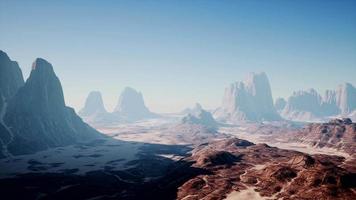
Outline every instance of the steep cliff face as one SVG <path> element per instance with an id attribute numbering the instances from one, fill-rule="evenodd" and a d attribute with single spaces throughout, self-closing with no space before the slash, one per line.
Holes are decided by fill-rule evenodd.
<path id="1" fill-rule="evenodd" d="M 10 138 L 3 138 L 6 142 L 6 147 L 7 151 L 14 155 L 32 153 L 52 147 L 63 146 L 75 143 L 75 142 L 88 140 L 98 138 L 101 136 L 98 132 L 87 125 L 77 116 L 72 108 L 66 107 L 61 84 L 58 78 L 54 73 L 52 65 L 43 59 L 38 58 L 33 64 L 30 76 L 23 87 L 21 87 L 8 103 L 7 109 L 4 115 L 4 124 L 9 128 Z"/>
<path id="2" fill-rule="evenodd" d="M 336 103 L 339 108 L 341 112 L 341 114 L 348 114 L 356 110 L 356 89 L 352 84 L 348 83 L 340 84 L 336 91 Z"/>
<path id="3" fill-rule="evenodd" d="M 20 68 L 16 61 L 12 61 L 5 52 L 1 51 L 0 52 L 0 97 L 1 95 L 0 102 L 0 107 L 2 108 L 4 102 L 10 98 L 16 93 L 18 89 L 24 85 L 24 81 L 22 73 Z"/>
<path id="4" fill-rule="evenodd" d="M 5 52 L 0 50 L 0 158 L 8 155 L 9 154 L 6 148 L 7 144 L 11 137 L 11 134 L 8 127 L 4 124 L 3 119 L 7 109 L 8 102 L 15 94 L 19 88 L 23 86 L 24 82 L 23 77 L 21 70 L 16 61 L 12 61 Z"/>
<path id="5" fill-rule="evenodd" d="M 268 79 L 265 73 L 251 73 L 248 77 L 244 82 L 237 82 L 231 85 L 225 89 L 225 92 L 222 105 L 214 114 L 217 119 L 230 122 L 247 121 L 271 121 L 280 120 L 280 117 L 274 107 L 273 102 L 270 86 Z"/>

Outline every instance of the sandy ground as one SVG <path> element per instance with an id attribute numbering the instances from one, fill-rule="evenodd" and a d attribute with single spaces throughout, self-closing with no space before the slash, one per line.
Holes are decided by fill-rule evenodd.
<path id="1" fill-rule="evenodd" d="M 55 148 L 29 155 L 17 156 L 0 160 L 0 177 L 12 176 L 18 173 L 42 171 L 40 172 L 61 172 L 72 169 L 73 173 L 82 174 L 90 171 L 102 169 L 109 167 L 113 169 L 124 169 L 128 167 L 127 163 L 133 160 L 137 159 L 137 154 L 144 143 L 155 144 L 174 145 L 187 144 L 187 138 L 182 137 L 181 133 L 172 131 L 172 129 L 179 121 L 179 117 L 170 117 L 168 118 L 163 118 L 139 121 L 135 123 L 123 124 L 101 127 L 96 126 L 95 128 L 112 138 L 101 144 L 93 146 L 83 145 L 74 145 L 65 147 Z M 256 143 L 264 143 L 278 148 L 294 150 L 310 154 L 319 154 L 338 155 L 348 158 L 349 154 L 329 148 L 314 148 L 306 144 L 296 143 L 287 143 L 282 140 L 277 140 L 270 134 L 264 134 L 256 133 L 251 125 L 245 126 L 241 125 L 237 126 L 222 127 L 217 131 L 228 137 L 232 136 L 247 140 Z M 172 154 L 162 154 L 161 156 L 175 161 L 182 158 Z M 247 197 L 255 194 L 251 194 L 251 188 L 240 196 L 236 193 L 231 196 Z M 188 141 L 192 143 L 200 141 Z"/>
<path id="2" fill-rule="evenodd" d="M 110 140 L 102 144 L 93 146 L 81 145 L 73 145 L 65 147 L 60 147 L 38 152 L 34 154 L 17 156 L 10 158 L 0 160 L 0 164 L 1 168 L 0 173 L 0 177 L 4 177 L 13 176 L 19 173 L 26 173 L 39 171 L 42 172 L 63 172 L 67 170 L 72 170 L 76 174 L 84 174 L 87 172 L 102 169 L 109 167 L 113 169 L 120 169 L 120 170 L 128 168 L 126 165 L 129 161 L 136 159 L 136 155 L 139 149 L 142 144 L 138 143 L 132 143 Z"/>
<path id="3" fill-rule="evenodd" d="M 266 200 L 267 198 L 261 196 L 259 193 L 254 190 L 256 188 L 252 187 L 248 187 L 246 190 L 238 191 L 234 191 L 227 195 L 226 199 L 224 200 Z"/>

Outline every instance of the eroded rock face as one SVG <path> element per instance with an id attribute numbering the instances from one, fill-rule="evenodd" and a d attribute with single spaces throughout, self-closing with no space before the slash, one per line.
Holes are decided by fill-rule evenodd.
<path id="1" fill-rule="evenodd" d="M 352 155 L 356 153 L 356 123 L 354 123 L 348 118 L 343 118 L 341 119 L 333 119 L 326 123 L 312 123 L 308 125 L 302 130 L 297 132 L 291 140 L 309 144 L 312 146 L 320 148 L 325 147 L 333 148 L 344 151 Z"/>
<path id="2" fill-rule="evenodd" d="M 225 89 L 225 92 L 222 105 L 213 115 L 219 120 L 230 122 L 249 121 L 273 121 L 280 120 L 280 116 L 276 111 L 274 107 L 273 102 L 270 86 L 268 79 L 265 73 L 251 73 L 248 77 L 244 82 L 237 82 L 231 85 Z"/>
<path id="3" fill-rule="evenodd" d="M 319 155 L 312 156 L 302 153 L 294 151 L 280 149 L 263 144 L 256 145 L 247 141 L 235 139 L 230 139 L 212 142 L 208 144 L 202 145 L 195 149 L 191 157 L 186 159 L 194 162 L 193 167 L 204 169 L 209 172 L 192 178 L 185 182 L 178 190 L 177 199 L 223 199 L 233 191 L 240 192 L 250 190 L 265 198 L 277 199 L 281 198 L 288 199 L 353 199 L 356 185 L 351 180 L 355 177 L 355 173 L 342 166 L 344 158 L 335 156 Z"/>
<path id="4" fill-rule="evenodd" d="M 58 78 L 54 73 L 52 65 L 45 60 L 38 57 L 33 64 L 32 70 L 30 76 L 24 85 L 8 103 L 7 109 L 3 119 L 7 127 L 11 127 L 10 133 L 11 137 L 7 141 L 7 149 L 11 154 L 15 155 L 32 153 L 52 147 L 64 146 L 78 142 L 98 138 L 101 136 L 98 132 L 87 125 L 77 116 L 72 108 L 66 107 L 61 84 Z"/>

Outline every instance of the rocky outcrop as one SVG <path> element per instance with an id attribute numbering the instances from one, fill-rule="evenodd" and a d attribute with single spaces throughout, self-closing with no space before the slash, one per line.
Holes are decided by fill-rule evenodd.
<path id="1" fill-rule="evenodd" d="M 284 109 L 280 112 L 282 116 L 286 119 L 296 121 L 323 121 L 327 118 L 338 116 L 346 117 L 351 116 L 356 109 L 356 89 L 349 83 L 344 83 L 335 90 L 327 90 L 322 98 L 313 88 L 307 91 L 302 91 L 294 92 L 292 96 L 288 100 L 287 104 Z"/>
<path id="2" fill-rule="evenodd" d="M 211 113 L 203 109 L 200 105 L 201 104 L 196 104 L 196 106 L 192 109 L 190 111 L 184 118 L 183 116 L 182 123 L 185 124 L 192 124 L 205 126 L 205 127 L 214 129 L 216 128 L 218 124 L 213 117 Z"/>
<path id="3" fill-rule="evenodd" d="M 336 103 L 339 108 L 341 112 L 341 114 L 348 114 L 356 110 L 356 89 L 352 84 L 348 83 L 340 84 L 336 91 Z"/>
<path id="4" fill-rule="evenodd" d="M 294 92 L 292 96 L 288 98 L 288 100 L 287 104 L 281 113 L 281 114 L 285 119 L 299 121 L 313 121 L 317 119 L 322 116 L 323 113 L 321 109 L 322 98 L 321 97 L 317 92 L 317 91 L 313 89 L 310 89 L 306 91 L 300 91 Z"/>
<path id="5" fill-rule="evenodd" d="M 106 109 L 105 109 L 101 93 L 98 91 L 91 91 L 86 99 L 86 100 L 84 108 L 81 109 L 78 114 L 81 116 L 87 116 L 98 115 L 107 113 Z"/>
<path id="6" fill-rule="evenodd" d="M 283 98 L 277 98 L 274 105 L 277 111 L 279 111 L 283 110 L 287 103 L 285 99 Z"/>
<path id="7" fill-rule="evenodd" d="M 90 92 L 86 100 L 84 107 L 78 112 L 79 116 L 81 116 L 84 121 L 90 124 L 96 124 L 94 125 L 102 124 L 106 124 L 115 123 L 121 120 L 120 119 L 120 118 L 106 111 L 105 107 L 103 102 L 101 93 L 98 91 L 94 91 Z"/>
<path id="8" fill-rule="evenodd" d="M 142 93 L 138 92 L 132 88 L 128 87 L 127 86 L 121 94 L 117 105 L 115 109 L 114 110 L 114 114 L 121 117 L 123 120 L 130 121 L 134 121 L 144 119 L 157 117 L 158 115 L 151 112 L 149 110 L 145 105 Z"/>
<path id="9" fill-rule="evenodd" d="M 314 147 L 319 148 L 327 147 L 336 149 L 340 151 L 343 151 L 351 155 L 356 154 L 356 123 L 353 123 L 351 119 L 347 118 L 343 118 L 341 119 L 333 119 L 326 123 L 312 123 L 308 125 L 304 128 L 293 135 L 294 137 L 290 141 L 297 142 L 306 143 Z"/>
<path id="10" fill-rule="evenodd" d="M 190 144 L 194 141 L 198 144 L 203 143 L 222 137 L 222 134 L 218 133 L 217 130 L 219 124 L 216 122 L 211 113 L 203 109 L 200 104 L 196 104 L 195 108 L 189 109 L 189 113 L 185 115 L 177 125 L 172 126 L 169 130 L 170 134 L 172 134 L 179 138 L 179 140 L 185 143 Z"/>
<path id="11" fill-rule="evenodd" d="M 202 110 L 202 106 L 198 103 L 197 103 L 193 106 L 195 107 L 189 108 L 187 108 L 180 112 L 180 114 L 186 115 L 189 114 L 193 114 L 201 111 Z"/>
<path id="12" fill-rule="evenodd" d="M 6 147 L 7 151 L 14 155 L 27 154 L 53 147 L 63 146 L 101 137 L 101 135 L 82 121 L 75 113 L 73 109 L 66 106 L 60 81 L 53 71 L 53 66 L 44 59 L 38 58 L 33 64 L 31 73 L 23 87 L 21 87 L 9 102 L 4 117 L 4 123 L 9 129 L 11 138 L 1 138 L 7 143 Z"/>
<path id="13" fill-rule="evenodd" d="M 281 119 L 274 107 L 273 102 L 270 85 L 267 77 L 265 73 L 251 73 L 248 77 L 244 82 L 237 82 L 231 85 L 225 89 L 225 92 L 222 105 L 213 115 L 219 120 L 228 122 L 251 121 L 275 121 Z"/>
<path id="14" fill-rule="evenodd" d="M 353 199 L 354 193 L 356 186 L 351 180 L 355 178 L 354 172 L 350 169 L 342 165 L 344 158 L 335 156 L 321 155 L 309 155 L 295 151 L 280 149 L 263 144 L 254 144 L 244 140 L 235 138 L 211 142 L 200 146 L 193 150 L 192 156 L 184 160 L 193 162 L 193 167 L 203 169 L 206 171 L 205 173 L 192 177 L 178 188 L 177 199 L 189 199 L 193 200 L 204 199 L 233 199 L 345 199 Z M 179 168 L 174 170 L 179 172 Z"/>

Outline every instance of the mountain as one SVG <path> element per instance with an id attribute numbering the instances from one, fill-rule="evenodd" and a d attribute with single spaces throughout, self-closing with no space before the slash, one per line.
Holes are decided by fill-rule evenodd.
<path id="1" fill-rule="evenodd" d="M 321 96 L 317 93 L 317 91 L 313 89 L 310 89 L 306 91 L 298 91 L 293 93 L 291 97 L 288 98 L 288 101 L 285 107 L 281 113 L 282 116 L 286 119 L 298 121 L 314 121 L 318 119 L 318 118 L 322 116 L 322 112 L 321 107 L 322 100 Z"/>
<path id="2" fill-rule="evenodd" d="M 336 91 L 332 90 L 326 90 L 323 98 L 322 99 L 321 108 L 321 112 L 323 116 L 330 116 L 337 115 L 339 112 L 340 114 L 340 109 L 337 105 Z"/>
<path id="3" fill-rule="evenodd" d="M 101 93 L 98 91 L 91 91 L 86 99 L 86 101 L 84 107 L 78 112 L 79 116 L 81 116 L 84 121 L 90 124 L 106 124 L 115 123 L 121 120 L 120 119 L 119 117 L 107 112 L 104 106 Z"/>
<path id="4" fill-rule="evenodd" d="M 221 138 L 223 134 L 218 133 L 217 130 L 219 124 L 216 122 L 211 113 L 203 109 L 200 104 L 196 103 L 194 107 L 189 109 L 189 113 L 184 116 L 178 124 L 173 126 L 169 129 L 169 133 L 177 139 L 177 140 L 186 144 L 192 143 L 194 141 L 199 144 L 211 141 L 212 140 Z"/>
<path id="5" fill-rule="evenodd" d="M 39 58 L 33 64 L 30 75 L 26 82 L 17 92 L 8 103 L 7 109 L 3 119 L 5 125 L 10 132 L 11 137 L 6 139 L 6 149 L 11 155 L 27 154 L 53 147 L 63 146 L 72 144 L 101 137 L 101 134 L 83 122 L 75 113 L 73 109 L 66 106 L 60 81 L 54 72 L 52 65 L 43 59 Z"/>
<path id="6" fill-rule="evenodd" d="M 277 98 L 274 105 L 276 110 L 279 111 L 283 110 L 287 103 L 285 99 L 283 98 Z"/>
<path id="7" fill-rule="evenodd" d="M 14 96 L 18 89 L 24 85 L 24 82 L 21 70 L 17 62 L 11 60 L 5 52 L 0 51 L 0 140 L 0 158 L 4 157 L 9 155 L 6 148 L 7 144 L 11 137 L 10 129 L 4 124 L 3 119 L 7 109 L 7 105 L 9 100 Z"/>
<path id="8" fill-rule="evenodd" d="M 201 104 L 196 104 L 194 108 L 192 109 L 190 113 L 188 113 L 184 118 L 183 116 L 182 123 L 185 124 L 192 124 L 205 126 L 205 127 L 214 129 L 216 128 L 218 124 L 213 117 L 211 113 L 203 109 L 200 105 Z"/>
<path id="9" fill-rule="evenodd" d="M 117 105 L 115 109 L 114 110 L 114 114 L 123 118 L 124 120 L 129 121 L 134 121 L 144 119 L 157 117 L 158 115 L 151 112 L 149 110 L 145 105 L 142 93 L 138 92 L 134 89 L 129 87 L 126 87 L 121 94 Z"/>
<path id="10" fill-rule="evenodd" d="M 9 99 L 16 93 L 18 89 L 24 85 L 24 81 L 21 70 L 17 62 L 15 61 L 10 60 L 10 59 L 6 53 L 2 51 L 0 51 L 0 102 L 0 108 L 3 108 L 5 101 Z"/>
<path id="11" fill-rule="evenodd" d="M 297 121 L 323 121 L 327 118 L 337 116 L 348 117 L 352 117 L 352 113 L 356 110 L 356 90 L 354 86 L 349 83 L 345 83 L 338 86 L 337 90 L 327 90 L 322 98 L 315 89 L 310 89 L 306 91 L 300 91 L 294 92 L 292 96 L 288 98 L 287 104 L 284 109 L 280 112 L 282 116 L 286 119 Z"/>
<path id="12" fill-rule="evenodd" d="M 219 120 L 230 122 L 247 121 L 275 121 L 281 119 L 274 107 L 269 81 L 265 73 L 251 73 L 245 81 L 241 82 L 237 82 L 230 85 L 225 91 L 221 108 L 215 111 L 214 115 Z"/>
<path id="13" fill-rule="evenodd" d="M 99 114 L 103 114 L 107 113 L 107 112 L 104 106 L 101 93 L 98 91 L 91 91 L 86 99 L 86 100 L 84 108 L 83 108 L 79 111 L 79 115 L 82 116 L 90 116 Z"/>
<path id="14" fill-rule="evenodd" d="M 197 103 L 193 106 L 195 107 L 190 108 L 187 108 L 180 112 L 180 113 L 184 115 L 196 113 L 201 111 L 202 110 L 202 106 L 198 103 Z"/>
<path id="15" fill-rule="evenodd" d="M 336 91 L 336 103 L 339 108 L 341 112 L 341 114 L 348 114 L 356 110 L 356 89 L 352 84 L 348 83 L 344 83 L 344 84 L 339 85 Z"/>

